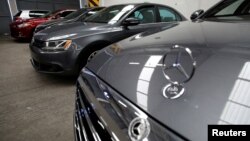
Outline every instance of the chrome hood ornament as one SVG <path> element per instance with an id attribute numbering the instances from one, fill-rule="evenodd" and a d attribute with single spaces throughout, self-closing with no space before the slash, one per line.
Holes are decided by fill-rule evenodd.
<path id="1" fill-rule="evenodd" d="M 189 48 L 180 46 L 175 44 L 167 54 L 165 54 L 162 60 L 163 62 L 163 73 L 165 77 L 170 83 L 166 85 L 163 89 L 163 97 L 171 99 L 175 99 L 179 97 L 184 94 L 185 90 L 183 84 L 187 83 L 193 76 L 195 71 L 196 66 L 196 62 L 193 57 L 192 52 Z"/>
<path id="2" fill-rule="evenodd" d="M 146 138 L 147 138 L 150 133 L 150 125 L 147 119 L 138 117 L 135 118 L 131 121 L 129 125 L 128 132 L 129 136 L 132 141 L 141 141 Z"/>

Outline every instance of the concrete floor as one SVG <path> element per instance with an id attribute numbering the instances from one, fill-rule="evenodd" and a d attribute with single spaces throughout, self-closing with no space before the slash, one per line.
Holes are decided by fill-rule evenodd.
<path id="1" fill-rule="evenodd" d="M 75 88 L 74 86 L 76 78 L 66 78 L 58 76 L 45 75 L 35 72 L 29 61 L 30 57 L 29 52 L 28 43 L 18 42 L 8 37 L 1 36 L 0 39 L 0 141 L 67 141 L 74 140 L 73 131 L 73 116 L 74 104 Z"/>

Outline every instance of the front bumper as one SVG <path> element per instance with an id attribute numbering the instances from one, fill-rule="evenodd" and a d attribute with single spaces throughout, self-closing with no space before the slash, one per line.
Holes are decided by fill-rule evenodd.
<path id="1" fill-rule="evenodd" d="M 33 32 L 34 28 L 30 27 L 20 28 L 16 26 L 18 25 L 10 25 L 10 29 L 11 35 L 13 38 L 22 39 L 31 39 L 33 35 Z"/>
<path id="2" fill-rule="evenodd" d="M 186 139 L 180 137 L 148 116 L 143 110 L 139 108 L 107 85 L 88 69 L 84 68 L 81 74 L 78 79 L 76 93 L 76 97 L 74 119 L 74 125 L 75 141 L 99 141 L 103 140 L 108 141 L 125 141 L 134 140 L 133 137 L 136 137 L 136 133 L 132 131 L 131 124 L 136 119 L 145 119 L 149 122 L 151 130 L 150 130 L 149 134 L 139 141 L 181 141 Z M 135 134 L 130 134 L 131 132 L 135 133 Z M 136 132 L 138 134 L 143 132 Z"/>
<path id="3" fill-rule="evenodd" d="M 31 63 L 35 70 L 42 73 L 55 74 L 72 75 L 77 73 L 78 72 L 78 68 L 76 64 L 76 60 L 78 52 L 77 51 L 72 49 L 72 50 L 61 51 L 51 52 L 44 51 L 38 47 L 31 44 L 30 46 L 31 60 L 30 58 Z"/>

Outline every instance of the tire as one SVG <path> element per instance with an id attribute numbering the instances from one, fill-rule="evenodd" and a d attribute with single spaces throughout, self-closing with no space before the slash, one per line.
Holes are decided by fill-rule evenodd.
<path id="1" fill-rule="evenodd" d="M 87 60 L 87 63 L 91 61 L 98 52 L 100 50 L 97 50 L 93 52 L 88 56 Z"/>
<path id="2" fill-rule="evenodd" d="M 96 51 L 87 52 L 89 53 L 81 57 L 83 58 L 79 59 L 81 60 L 79 63 L 79 73 L 85 65 L 92 60 L 95 55 L 96 55 L 99 50 L 94 50 Z"/>
<path id="3" fill-rule="evenodd" d="M 99 41 L 94 43 L 93 43 L 89 45 L 86 48 L 85 46 L 85 50 L 83 50 L 78 59 L 77 63 L 79 67 L 79 73 L 85 65 L 92 60 L 95 55 L 96 55 L 98 51 L 107 46 L 111 44 L 110 42 L 104 41 Z"/>

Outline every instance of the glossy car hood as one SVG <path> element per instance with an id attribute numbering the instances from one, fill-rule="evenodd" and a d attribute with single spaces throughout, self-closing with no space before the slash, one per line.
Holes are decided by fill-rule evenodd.
<path id="1" fill-rule="evenodd" d="M 62 22 L 67 21 L 67 19 L 55 19 L 57 20 L 52 20 L 41 24 L 38 26 L 48 26 L 56 24 Z"/>
<path id="2" fill-rule="evenodd" d="M 42 40 L 51 40 L 51 39 L 67 35 L 70 35 L 67 37 L 61 39 L 72 38 L 77 38 L 82 36 L 86 36 L 88 35 L 105 31 L 109 31 L 114 28 L 110 27 L 109 29 L 110 25 L 101 23 L 90 23 L 78 22 L 74 22 L 72 23 L 62 24 L 54 25 L 54 26 L 41 31 L 41 32 L 36 33 L 34 38 Z"/>
<path id="3" fill-rule="evenodd" d="M 122 95 L 138 106 L 155 119 L 191 140 L 196 140 L 198 141 L 207 139 L 207 124 L 250 124 L 250 108 L 250 42 L 249 37 L 250 23 L 208 22 L 195 23 L 185 22 L 164 31 L 155 34 L 145 33 L 139 34 L 110 46 L 97 55 L 86 67 L 96 74 L 109 85 L 116 90 Z M 169 55 L 169 60 L 176 59 L 175 55 L 171 56 L 171 47 L 176 44 L 181 45 L 190 49 L 197 64 L 194 74 L 190 81 L 183 84 L 185 91 L 183 95 L 176 99 L 168 99 L 163 96 L 163 88 L 171 82 L 163 75 L 163 66 L 166 65 L 162 60 L 164 55 Z M 190 64 L 190 59 L 185 59 L 181 63 L 185 69 L 192 67 Z M 179 75 L 179 71 L 176 70 L 171 73 L 170 78 L 173 78 Z"/>

